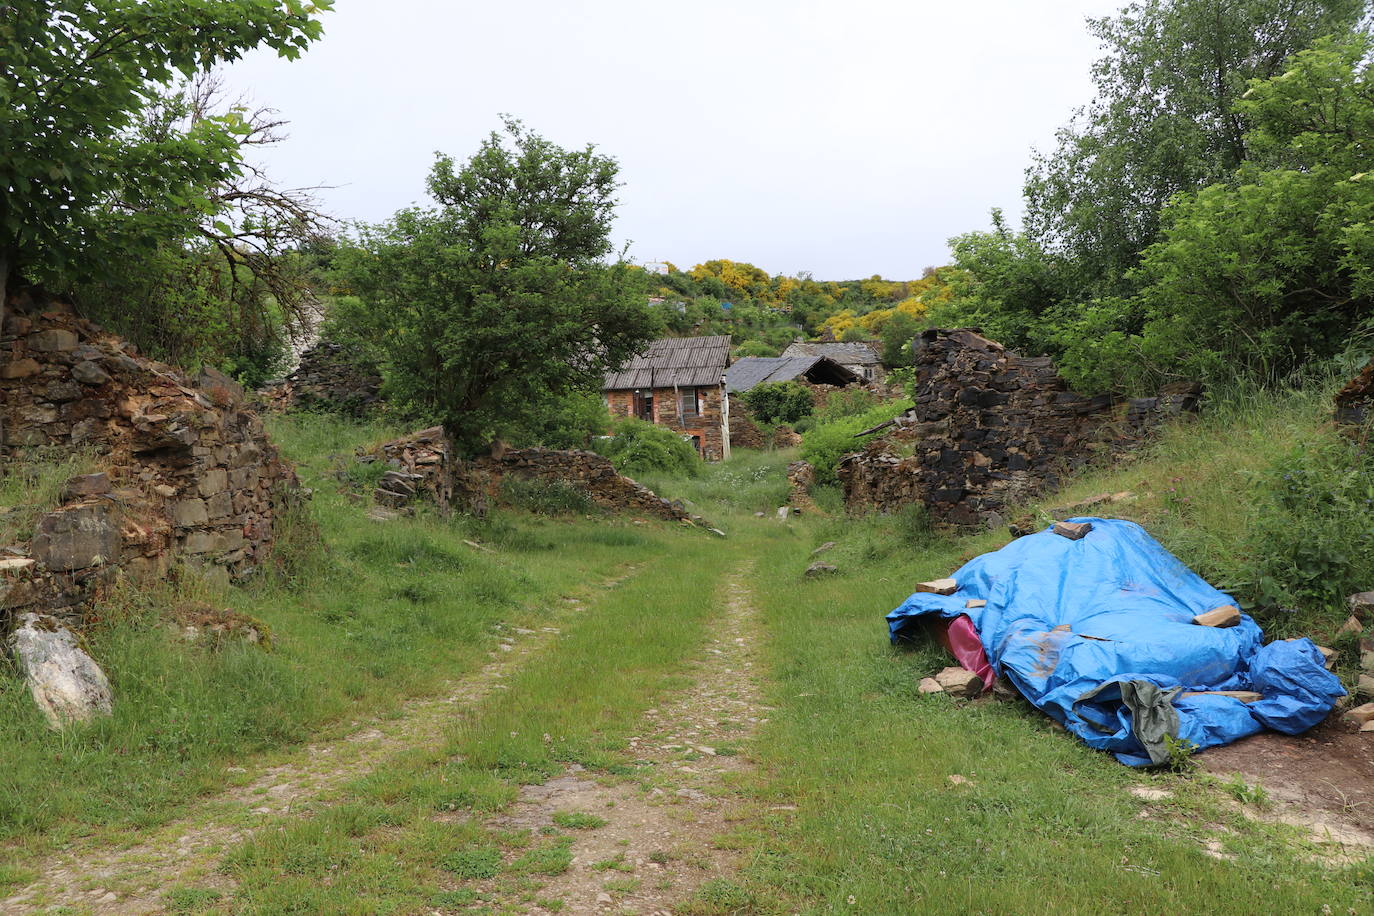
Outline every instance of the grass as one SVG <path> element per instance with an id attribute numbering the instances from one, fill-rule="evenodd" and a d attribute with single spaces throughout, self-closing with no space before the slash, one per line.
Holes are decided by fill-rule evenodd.
<path id="1" fill-rule="evenodd" d="M 609 537 L 606 524 L 554 524 L 520 516 L 483 524 L 423 517 L 401 523 L 371 523 L 331 476 L 330 456 L 385 432 L 318 416 L 276 421 L 272 433 L 315 491 L 308 520 L 298 520 L 286 540 L 322 542 L 287 574 L 271 576 L 255 588 L 218 591 L 188 576 L 146 593 L 125 592 L 101 608 L 102 621 L 89 635 L 91 650 L 111 679 L 115 698 L 113 718 L 59 732 L 47 730 L 19 679 L 0 676 L 0 743 L 6 750 L 0 773 L 0 837 L 10 858 L 22 859 L 95 832 L 147 828 L 175 815 L 190 799 L 223 786 L 225 767 L 244 757 L 286 749 L 367 715 L 388 714 L 408 697 L 422 695 L 484 661 L 503 627 L 546 624 L 560 596 L 611 575 L 624 561 L 624 542 Z M 272 651 L 233 645 L 214 651 L 177 641 L 162 624 L 162 611 L 173 604 L 195 601 L 235 610 L 265 622 L 274 636 Z M 650 560 L 666 548 L 660 534 L 627 531 L 639 556 Z M 64 479 L 76 466 L 66 465 L 43 479 Z M 474 551 L 465 540 L 481 540 L 497 551 Z"/>
<path id="2" fill-rule="evenodd" d="M 67 481 L 75 476 L 93 473 L 98 469 L 97 457 L 91 452 L 51 449 L 34 449 L 23 464 L 8 464 L 0 473 L 0 542 L 11 544 L 29 540 L 33 536 L 35 524 L 40 516 L 56 507 L 60 502 L 60 495 Z"/>
<path id="3" fill-rule="evenodd" d="M 556 825 L 569 829 L 580 830 L 597 829 L 608 824 L 606 819 L 586 812 L 570 811 L 555 812 L 552 819 Z"/>
<path id="4" fill-rule="evenodd" d="M 412 748 L 304 810 L 270 820 L 221 863 L 237 887 L 230 898 L 186 886 L 166 891 L 170 911 L 214 913 L 508 911 L 535 904 L 544 881 L 569 869 L 578 832 L 600 829 L 607 819 L 585 811 L 561 811 L 539 832 L 493 827 L 492 817 L 514 804 L 520 789 L 579 764 L 600 780 L 641 777 L 628 737 L 641 732 L 644 711 L 688 687 L 684 665 L 705 643 L 729 574 L 749 562 L 752 597 L 761 615 L 770 710 L 761 735 L 727 749 L 750 757 L 754 775 L 728 788 L 747 802 L 714 845 L 737 855 L 738 873 L 710 878 L 674 911 L 688 914 L 977 912 L 1036 913 L 1254 912 L 1256 899 L 1273 912 L 1367 911 L 1374 897 L 1374 869 L 1318 866 L 1294 831 L 1246 819 L 1240 809 L 1266 803 L 1261 790 L 1202 777 L 1135 772 L 1063 735 L 1026 704 L 986 700 L 961 704 L 917 693 L 918 679 L 948 663 L 937 645 L 892 650 L 882 619 L 913 587 L 1007 541 L 1002 530 L 950 538 L 915 510 L 889 517 L 772 519 L 772 510 L 787 501 L 786 453 L 745 453 L 694 478 L 644 481 L 725 527 L 726 541 L 659 524 L 515 515 L 480 525 L 421 517 L 383 525 L 360 523 L 361 510 L 332 474 L 330 457 L 383 432 L 307 416 L 274 429 L 316 493 L 310 512 L 328 548 L 323 562 L 311 554 L 256 590 L 211 594 L 192 581 L 174 584 L 175 595 L 132 596 L 91 641 L 116 680 L 116 719 L 62 736 L 45 732 L 7 679 L 0 679 L 0 739 L 9 754 L 0 773 L 0 819 L 16 861 L 0 867 L 0 887 L 23 885 L 35 854 L 92 832 L 147 829 L 223 781 L 228 761 L 273 754 L 367 714 L 382 714 L 481 663 L 506 627 L 555 625 L 559 631 L 481 703 L 457 715 L 438 746 Z M 1205 575 L 1238 568 L 1251 519 L 1245 500 L 1265 467 L 1322 430 L 1315 395 L 1260 405 L 1233 404 L 1173 430 L 1137 458 L 1086 474 L 1035 512 L 1101 492 L 1135 491 L 1110 513 L 1134 518 Z M 226 603 L 269 624 L 278 646 L 270 653 L 230 646 L 213 653 L 168 641 L 153 612 L 172 597 Z M 596 863 L 608 892 L 628 895 L 639 887 L 622 856 Z M 837 577 L 804 580 L 814 547 L 829 540 Z M 1168 787 L 1173 796 L 1150 807 L 1127 791 L 1143 782 Z M 1328 609 L 1312 606 L 1293 625 L 1324 626 Z M 1203 854 L 1210 839 L 1239 854 L 1225 862 Z M 477 540 L 497 549 L 477 552 L 462 541 Z"/>
<path id="5" fill-rule="evenodd" d="M 801 578 L 808 551 L 779 537 L 765 547 L 755 592 L 768 630 L 777 709 L 756 747 L 763 775 L 756 790 L 767 806 L 795 804 L 800 810 L 763 816 L 764 829 L 746 851 L 743 887 L 704 886 L 689 912 L 775 911 L 1095 913 L 1174 912 L 1249 913 L 1260 896 L 1273 911 L 1304 912 L 1369 906 L 1371 889 L 1366 872 L 1328 870 L 1304 860 L 1292 837 L 1246 821 L 1203 784 L 1179 779 L 1177 817 L 1143 820 L 1127 788 L 1143 777 L 1057 731 L 1024 703 L 981 702 L 967 705 L 917 694 L 919 678 L 947 664 L 938 645 L 897 652 L 886 642 L 882 614 L 905 598 L 912 582 L 948 573 L 966 553 L 991 547 L 1002 536 L 997 533 L 865 559 L 851 554 L 846 576 L 813 582 Z M 1203 856 L 1201 842 L 1223 826 L 1244 843 L 1245 856 L 1223 864 Z M 877 520 L 850 525 L 859 543 L 895 522 Z M 813 532 L 817 542 L 834 534 L 828 529 Z"/>

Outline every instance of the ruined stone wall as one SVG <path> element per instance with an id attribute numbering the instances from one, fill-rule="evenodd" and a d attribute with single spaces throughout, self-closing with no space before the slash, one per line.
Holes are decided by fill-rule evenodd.
<path id="1" fill-rule="evenodd" d="M 379 401 L 382 379 L 374 367 L 369 366 L 347 347 L 322 339 L 304 351 L 296 369 L 280 383 L 270 385 L 260 393 L 275 409 L 323 410 L 360 416 Z"/>
<path id="2" fill-rule="evenodd" d="M 26 609 L 79 619 L 90 596 L 121 569 L 136 577 L 161 578 L 177 558 L 216 577 L 237 581 L 249 575 L 270 550 L 275 515 L 297 495 L 297 477 L 267 438 L 259 417 L 245 406 L 238 384 L 212 370 L 193 380 L 171 367 L 140 357 L 133 347 L 77 316 L 69 305 L 28 292 L 13 302 L 0 339 L 0 423 L 3 430 L 3 466 L 90 451 L 101 472 L 69 480 L 58 507 L 39 516 L 30 539 L 5 547 L 0 562 L 0 626 Z"/>
<path id="3" fill-rule="evenodd" d="M 388 467 L 374 494 L 375 501 L 389 508 L 401 508 L 421 496 L 445 507 L 452 501 L 465 506 L 487 506 L 500 502 L 501 481 L 507 477 L 563 483 L 584 490 L 597 504 L 612 511 L 643 514 L 672 521 L 703 523 L 680 505 L 661 498 L 647 488 L 619 474 L 609 460 L 598 453 L 583 450 L 517 449 L 498 447 L 493 454 L 454 465 L 450 474 L 450 447 L 439 426 L 385 444 L 373 451 L 358 454 L 357 460 L 365 462 L 384 461 Z"/>
<path id="4" fill-rule="evenodd" d="M 1049 358 L 1024 358 L 970 330 L 930 330 L 914 341 L 917 378 L 915 405 L 890 433 L 839 463 L 838 472 L 849 508 L 890 510 L 916 501 L 924 504 L 936 519 L 957 524 L 1001 524 L 1006 507 L 1059 486 L 1061 475 L 1080 467 L 1094 457 L 1135 443 L 1163 417 L 1197 408 L 1197 389 L 1190 386 L 1164 391 L 1159 397 L 1128 402 L 1124 413 L 1108 396 L 1084 397 L 1069 391 Z"/>

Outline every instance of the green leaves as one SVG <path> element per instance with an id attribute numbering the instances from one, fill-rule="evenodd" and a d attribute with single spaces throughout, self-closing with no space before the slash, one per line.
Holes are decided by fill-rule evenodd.
<path id="1" fill-rule="evenodd" d="M 262 45 L 293 57 L 322 33 L 316 15 L 331 8 L 330 0 L 307 4 L 286 0 L 30 0 L 0 7 L 0 59 L 5 62 L 0 144 L 6 153 L 0 167 L 0 253 L 12 268 L 41 261 L 83 262 L 85 272 L 96 272 L 110 252 L 86 248 L 81 242 L 92 234 L 89 222 L 112 196 L 133 194 L 151 208 L 182 208 L 192 203 L 187 188 L 204 185 L 208 177 L 236 168 L 237 144 L 212 142 L 184 148 L 187 155 L 165 155 L 180 137 L 166 136 L 160 156 L 119 140 L 176 73 L 190 76 Z M 243 129 L 228 118 L 219 127 L 230 135 Z"/>
<path id="2" fill-rule="evenodd" d="M 364 228 L 358 243 L 345 247 L 340 259 L 342 278 L 359 299 L 334 317 L 344 335 L 368 341 L 381 358 L 391 397 L 444 424 L 460 448 L 475 453 L 493 436 L 548 426 L 542 418 L 567 406 L 570 392 L 598 392 L 603 372 L 624 363 L 658 332 L 657 315 L 647 305 L 645 272 L 602 260 L 608 253 L 618 165 L 588 149 L 566 151 L 508 119 L 505 134 L 492 134 L 460 169 L 450 157 L 439 156 L 428 184 L 441 209 L 400 211 L 388 224 Z"/>

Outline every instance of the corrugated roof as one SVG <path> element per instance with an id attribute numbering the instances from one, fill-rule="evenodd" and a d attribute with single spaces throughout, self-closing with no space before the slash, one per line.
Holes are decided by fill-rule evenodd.
<path id="1" fill-rule="evenodd" d="M 879 355 L 875 347 L 870 344 L 858 342 L 813 343 L 805 342 L 794 342 L 783 351 L 782 357 L 824 356 L 845 365 L 876 365 L 879 361 Z"/>
<path id="2" fill-rule="evenodd" d="M 652 342 L 643 354 L 635 357 L 617 372 L 606 373 L 603 383 L 603 390 L 618 390 L 639 388 L 688 387 L 707 387 L 719 384 L 729 364 L 731 340 L 728 334 L 702 337 L 661 339 Z"/>
<path id="3" fill-rule="evenodd" d="M 859 376 L 832 359 L 818 356 L 784 357 L 769 358 L 741 358 L 731 365 L 726 375 L 726 387 L 729 392 L 745 392 L 759 385 L 788 381 L 810 374 L 812 382 L 841 385 L 859 381 Z"/>

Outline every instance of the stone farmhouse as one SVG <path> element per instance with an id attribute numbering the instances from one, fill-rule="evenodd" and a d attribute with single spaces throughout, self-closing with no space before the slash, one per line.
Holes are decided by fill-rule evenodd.
<path id="1" fill-rule="evenodd" d="M 760 385 L 797 381 L 819 386 L 842 387 L 863 382 L 862 376 L 826 357 L 745 357 L 737 360 L 729 367 L 726 377 L 726 386 L 729 393 L 742 393 Z"/>
<path id="2" fill-rule="evenodd" d="M 862 378 L 865 383 L 883 383 L 885 373 L 881 365 L 879 352 L 873 344 L 862 342 L 806 342 L 799 339 L 790 344 L 780 355 L 785 358 L 802 357 L 825 357 L 843 366 Z"/>
<path id="3" fill-rule="evenodd" d="M 727 335 L 659 339 L 617 372 L 606 373 L 602 390 L 612 416 L 633 416 L 664 427 L 690 438 L 703 459 L 710 461 L 724 460 L 730 456 L 729 405 L 724 379 L 730 362 L 731 338 Z"/>

